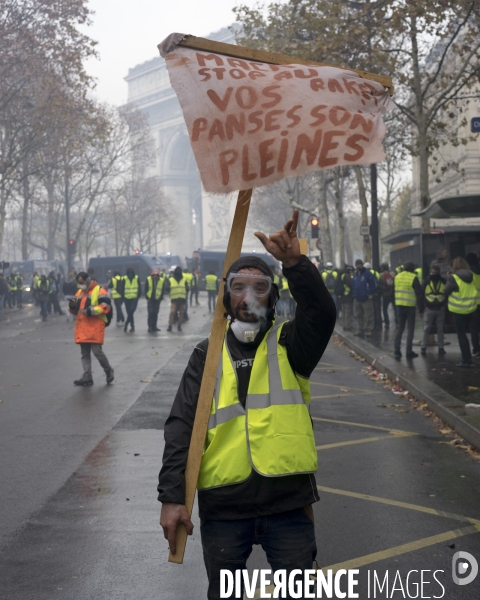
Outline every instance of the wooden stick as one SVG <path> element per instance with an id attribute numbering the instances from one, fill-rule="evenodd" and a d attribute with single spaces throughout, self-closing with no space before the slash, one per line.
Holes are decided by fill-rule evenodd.
<path id="1" fill-rule="evenodd" d="M 330 66 L 345 70 L 354 71 L 363 78 L 379 83 L 389 90 L 390 95 L 393 96 L 394 88 L 391 77 L 372 73 L 366 71 L 339 66 L 321 62 L 317 62 L 286 55 L 224 43 L 194 36 L 188 36 L 185 40 L 181 41 L 178 45 L 190 48 L 217 53 L 232 57 L 259 62 L 278 65 L 297 64 L 319 66 Z"/>
<path id="2" fill-rule="evenodd" d="M 223 293 L 224 287 L 222 282 L 219 287 L 216 306 L 199 396 L 189 449 L 185 474 L 186 484 L 186 495 L 185 504 L 190 517 L 192 513 L 201 461 L 207 430 L 215 384 L 216 374 L 224 340 L 226 319 L 223 303 Z M 223 267 L 222 280 L 231 264 L 239 258 L 242 246 L 252 193 L 252 189 L 239 192 L 224 263 Z M 175 563 L 182 564 L 185 550 L 187 535 L 184 525 L 179 525 L 176 531 L 176 554 L 170 552 L 168 561 Z"/>

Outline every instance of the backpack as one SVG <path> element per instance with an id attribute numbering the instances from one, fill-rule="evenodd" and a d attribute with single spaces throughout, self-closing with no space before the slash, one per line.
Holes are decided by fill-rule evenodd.
<path id="1" fill-rule="evenodd" d="M 325 279 L 325 284 L 328 290 L 329 291 L 333 291 L 335 287 L 336 282 L 338 278 L 339 277 L 335 278 L 333 272 L 328 272 Z"/>

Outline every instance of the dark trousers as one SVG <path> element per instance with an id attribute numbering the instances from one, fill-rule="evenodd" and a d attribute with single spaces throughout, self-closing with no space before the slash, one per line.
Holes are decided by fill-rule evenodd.
<path id="1" fill-rule="evenodd" d="M 122 308 L 123 300 L 122 298 L 115 298 L 114 301 L 115 306 L 116 310 L 116 322 L 119 323 L 119 322 L 124 323 L 125 319 Z"/>
<path id="2" fill-rule="evenodd" d="M 456 330 L 462 357 L 462 362 L 468 364 L 472 363 L 472 358 L 469 340 L 468 341 L 467 332 L 468 328 L 471 322 L 473 313 L 467 314 L 461 314 L 453 313 L 454 322 Z"/>
<path id="3" fill-rule="evenodd" d="M 161 300 L 159 299 L 150 298 L 147 302 L 148 318 L 148 330 L 155 330 L 157 327 L 157 323 L 160 306 Z"/>
<path id="4" fill-rule="evenodd" d="M 124 299 L 125 307 L 127 315 L 127 321 L 126 319 L 125 327 L 126 327 L 130 324 L 131 328 L 134 328 L 134 313 L 137 307 L 138 302 L 138 298 L 133 298 L 135 299 Z"/>
<path id="5" fill-rule="evenodd" d="M 7 295 L 7 300 L 9 308 L 13 308 L 15 306 L 16 300 L 16 291 L 9 291 Z"/>
<path id="6" fill-rule="evenodd" d="M 211 312 L 215 310 L 217 292 L 215 291 L 208 291 L 208 306 L 209 312 Z"/>
<path id="7" fill-rule="evenodd" d="M 480 332 L 480 305 L 478 305 L 476 311 L 472 315 L 470 326 L 471 333 L 472 351 L 473 354 L 480 352 L 480 342 L 479 338 Z"/>
<path id="8" fill-rule="evenodd" d="M 42 317 L 42 318 L 46 319 L 47 317 L 47 300 L 40 300 L 40 306 L 41 310 L 40 313 Z"/>
<path id="9" fill-rule="evenodd" d="M 315 538 L 314 523 L 303 508 L 282 513 L 262 517 L 225 521 L 208 520 L 201 523 L 201 537 L 205 563 L 209 583 L 207 596 L 209 600 L 220 598 L 220 569 L 229 570 L 234 573 L 238 569 L 245 569 L 247 560 L 251 553 L 253 544 L 261 545 L 267 556 L 268 561 L 273 571 L 284 568 L 287 572 L 287 579 L 293 569 L 311 569 L 317 553 Z M 228 598 L 235 598 L 235 592 Z"/>
<path id="10" fill-rule="evenodd" d="M 198 298 L 199 293 L 199 289 L 198 286 L 193 286 L 190 293 L 190 306 L 192 306 L 193 298 L 195 297 L 196 306 L 197 305 L 199 305 Z"/>
<path id="11" fill-rule="evenodd" d="M 397 306 L 399 321 L 396 333 L 394 345 L 395 353 L 400 352 L 401 342 L 405 326 L 407 326 L 407 331 L 406 350 L 407 354 L 412 352 L 412 346 L 414 334 L 416 311 L 416 307 L 404 306 Z"/>
<path id="12" fill-rule="evenodd" d="M 388 308 L 391 303 L 394 311 L 395 324 L 398 325 L 398 313 L 397 308 L 394 302 L 394 296 L 388 296 L 386 297 L 382 297 L 382 302 L 383 318 L 385 326 L 389 328 L 390 322 L 388 311 Z"/>
<path id="13" fill-rule="evenodd" d="M 23 301 L 23 290 L 21 289 L 19 290 L 17 290 L 17 304 L 19 308 L 22 307 Z"/>
<path id="14" fill-rule="evenodd" d="M 185 305 L 184 310 L 184 314 L 183 321 L 185 322 L 189 320 L 188 313 L 189 295 L 189 290 L 187 290 L 186 293 Z"/>
<path id="15" fill-rule="evenodd" d="M 63 314 L 63 311 L 62 311 L 59 303 L 58 296 L 57 292 L 52 292 L 49 294 L 48 307 L 48 312 L 51 313 L 53 307 L 53 311 L 58 314 Z"/>
<path id="16" fill-rule="evenodd" d="M 111 367 L 107 358 L 102 349 L 102 345 L 98 344 L 90 343 L 80 343 L 81 351 L 81 358 L 82 366 L 84 371 L 84 375 L 91 378 L 92 373 L 91 352 L 96 357 L 105 372 L 111 370 Z"/>

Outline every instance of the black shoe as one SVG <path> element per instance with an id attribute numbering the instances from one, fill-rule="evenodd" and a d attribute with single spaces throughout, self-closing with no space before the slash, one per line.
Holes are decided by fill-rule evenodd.
<path id="1" fill-rule="evenodd" d="M 167 332 L 172 332 L 172 327 L 170 324 L 167 329 Z"/>
<path id="2" fill-rule="evenodd" d="M 439 356 L 444 355 L 446 354 L 446 350 L 445 352 L 444 348 L 439 348 L 438 350 L 438 354 Z"/>
<path id="3" fill-rule="evenodd" d="M 415 358 L 419 356 L 417 352 L 411 351 L 412 352 L 407 352 L 406 355 L 407 358 Z"/>
<path id="4" fill-rule="evenodd" d="M 178 332 L 182 331 L 182 329 L 181 325 L 178 325 L 177 327 L 177 331 L 180 331 Z"/>
<path id="5" fill-rule="evenodd" d="M 130 332 L 134 332 L 135 331 L 135 327 L 133 326 L 130 327 Z"/>
<path id="6" fill-rule="evenodd" d="M 127 332 L 127 328 L 128 326 L 125 322 L 124 329 L 123 328 L 124 332 Z"/>
<path id="7" fill-rule="evenodd" d="M 44 322 L 48 321 L 47 320 L 47 317 L 43 317 L 42 320 Z"/>
<path id="8" fill-rule="evenodd" d="M 394 357 L 397 358 L 401 358 L 402 356 L 401 352 L 394 352 Z"/>
<path id="9" fill-rule="evenodd" d="M 148 328 L 148 332 L 151 333 L 155 331 L 153 328 Z"/>
<path id="10" fill-rule="evenodd" d="M 155 332 L 160 332 L 161 330 L 160 328 L 156 327 L 151 330 Z"/>
<path id="11" fill-rule="evenodd" d="M 74 385 L 79 386 L 89 386 L 93 385 L 93 379 L 90 377 L 84 375 L 83 377 L 79 379 L 74 381 Z"/>
<path id="12" fill-rule="evenodd" d="M 421 353 L 422 355 L 426 355 L 426 348 L 422 347 L 421 349 Z"/>
<path id="13" fill-rule="evenodd" d="M 471 363 L 467 363 L 461 362 L 455 365 L 458 368 L 463 368 L 468 369 L 473 367 L 473 364 Z"/>
<path id="14" fill-rule="evenodd" d="M 113 368 L 111 368 L 105 371 L 106 375 L 106 380 L 107 384 L 109 384 L 113 382 L 114 378 L 114 372 Z M 92 382 L 93 384 L 93 381 Z"/>

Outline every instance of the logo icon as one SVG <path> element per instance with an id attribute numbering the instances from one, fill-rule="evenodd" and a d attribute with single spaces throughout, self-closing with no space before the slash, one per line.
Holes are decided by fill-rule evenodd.
<path id="1" fill-rule="evenodd" d="M 478 563 L 474 556 L 467 552 L 459 551 L 453 555 L 452 562 L 452 577 L 455 584 L 460 585 L 466 585 L 471 583 L 476 577 L 478 573 Z M 469 574 L 464 577 L 463 576 L 470 570 Z"/>

